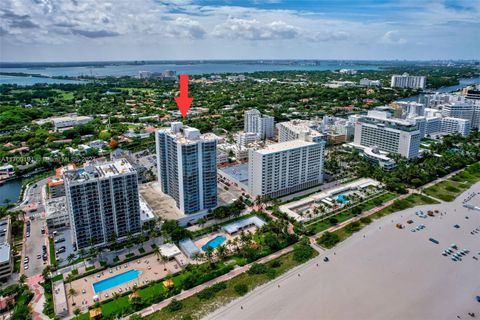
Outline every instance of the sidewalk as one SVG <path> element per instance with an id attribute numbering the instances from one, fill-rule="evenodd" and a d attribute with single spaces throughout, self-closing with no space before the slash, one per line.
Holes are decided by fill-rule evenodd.
<path id="1" fill-rule="evenodd" d="M 27 283 L 30 288 L 34 293 L 34 297 L 30 303 L 30 306 L 32 310 L 32 314 L 33 320 L 45 320 L 50 319 L 43 314 L 43 306 L 45 302 L 44 290 L 40 283 L 44 278 L 40 275 L 36 275 L 27 279 Z"/>

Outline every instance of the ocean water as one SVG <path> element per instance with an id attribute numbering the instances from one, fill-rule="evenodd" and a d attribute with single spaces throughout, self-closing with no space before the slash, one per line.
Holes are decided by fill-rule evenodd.
<path id="1" fill-rule="evenodd" d="M 17 202 L 19 197 L 22 186 L 22 180 L 20 179 L 13 179 L 0 184 L 0 206 L 6 204 L 7 202 L 13 204 Z"/>
<path id="2" fill-rule="evenodd" d="M 36 77 L 29 77 L 0 75 L 0 85 L 5 84 L 15 84 L 23 86 L 27 86 L 32 85 L 39 83 L 54 84 L 71 84 L 84 83 L 84 81 L 71 80 L 63 79 L 56 79 Z M 11 71 L 3 71 L 6 72 L 13 72 Z"/>
<path id="3" fill-rule="evenodd" d="M 39 74 L 49 76 L 137 76 L 139 71 L 160 72 L 171 70 L 175 71 L 179 74 L 183 73 L 190 74 L 225 73 L 246 73 L 260 71 L 305 70 L 303 71 L 324 70 L 335 70 L 344 68 L 360 70 L 377 70 L 380 66 L 373 63 L 359 63 L 332 61 L 322 61 L 316 64 L 298 62 L 293 64 L 271 63 L 248 63 L 244 62 L 206 63 L 177 64 L 173 63 L 134 65 L 108 65 L 101 67 L 84 66 L 60 67 L 30 68 L 0 68 L 0 72 Z"/>

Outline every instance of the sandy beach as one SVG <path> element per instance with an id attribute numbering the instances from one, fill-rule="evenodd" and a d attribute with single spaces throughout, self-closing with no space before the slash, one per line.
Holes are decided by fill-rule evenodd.
<path id="1" fill-rule="evenodd" d="M 433 319 L 472 319 L 467 313 L 472 312 L 480 318 L 480 305 L 475 298 L 480 292 L 480 232 L 471 235 L 471 231 L 480 227 L 480 211 L 470 210 L 463 207 L 463 200 L 473 192 L 480 192 L 479 182 L 452 202 L 420 206 L 393 214 L 376 221 L 331 250 L 326 251 L 318 257 L 223 307 L 205 318 L 210 319 L 227 319 L 231 320 L 250 319 Z M 456 263 L 441 253 L 453 243 L 460 249 L 467 249 L 471 252 Z M 416 210 L 438 210 L 447 214 L 422 219 L 415 215 Z M 415 222 L 401 231 L 394 226 L 398 223 L 405 224 L 410 218 Z M 468 203 L 480 207 L 480 195 L 476 194 Z M 414 233 L 409 230 L 423 223 L 427 228 Z M 439 240 L 439 245 L 429 241 L 430 237 Z M 325 256 L 330 258 L 329 262 L 322 261 Z M 457 223 L 461 228 L 454 228 Z"/>

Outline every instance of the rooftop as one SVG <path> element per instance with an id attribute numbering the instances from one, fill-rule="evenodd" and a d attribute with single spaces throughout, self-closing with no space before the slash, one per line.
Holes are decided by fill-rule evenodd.
<path id="1" fill-rule="evenodd" d="M 201 140 L 206 141 L 217 141 L 219 137 L 212 133 L 201 134 L 199 130 L 193 127 L 185 126 L 180 122 L 172 122 L 170 128 L 162 128 L 157 130 L 157 132 L 163 132 L 167 134 L 176 139 L 177 142 L 181 144 L 188 144 L 195 143 Z"/>
<path id="2" fill-rule="evenodd" d="M 65 214 L 66 210 L 66 198 L 67 197 L 63 196 L 61 197 L 55 198 L 48 201 L 45 204 L 46 217 L 48 218 L 52 216 L 57 214 L 61 215 Z"/>
<path id="3" fill-rule="evenodd" d="M 10 225 L 9 227 L 10 221 L 8 217 L 6 217 L 0 220 L 0 244 L 8 242 L 8 238 L 10 230 Z"/>
<path id="4" fill-rule="evenodd" d="M 260 228 L 264 225 L 267 224 L 263 220 L 256 216 L 253 216 L 248 218 L 231 223 L 224 226 L 223 227 L 224 230 L 230 234 L 234 233 L 245 228 L 249 226 L 254 225 L 258 228 Z"/>
<path id="5" fill-rule="evenodd" d="M 310 120 L 303 120 L 295 119 L 297 120 L 293 120 L 285 122 L 278 123 L 277 126 L 278 127 L 282 126 L 288 128 L 288 129 L 297 133 L 308 133 L 313 137 L 318 136 L 322 136 L 322 133 L 321 133 L 313 128 L 314 126 L 318 126 L 318 123 L 315 122 Z"/>
<path id="6" fill-rule="evenodd" d="M 96 164 L 91 164 L 86 166 L 82 169 L 68 171 L 64 172 L 64 179 L 71 181 L 83 181 L 91 179 L 109 178 L 109 177 L 121 175 L 135 172 L 135 170 L 131 164 L 125 159 L 118 159 L 113 161 Z"/>
<path id="7" fill-rule="evenodd" d="M 302 140 L 290 140 L 292 141 L 283 142 L 270 145 L 266 146 L 264 149 L 256 150 L 255 152 L 263 155 L 280 152 L 289 150 L 294 149 L 306 147 L 315 145 L 318 146 L 319 144 L 317 143 L 304 141 Z"/>

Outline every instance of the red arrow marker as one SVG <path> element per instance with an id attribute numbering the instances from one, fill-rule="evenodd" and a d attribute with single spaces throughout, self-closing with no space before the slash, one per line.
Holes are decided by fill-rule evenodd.
<path id="1" fill-rule="evenodd" d="M 177 104 L 178 108 L 181 113 L 183 118 L 185 118 L 192 103 L 193 99 L 194 98 L 188 97 L 188 83 L 189 85 L 188 75 L 184 74 L 183 74 L 181 75 L 180 76 L 180 93 L 179 97 L 176 97 L 175 100 Z"/>

